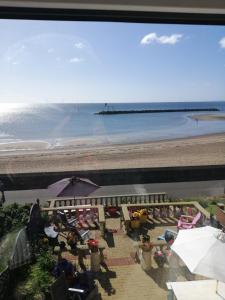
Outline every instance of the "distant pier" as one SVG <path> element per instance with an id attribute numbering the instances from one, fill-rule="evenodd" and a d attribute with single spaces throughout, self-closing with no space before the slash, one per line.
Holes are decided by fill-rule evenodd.
<path id="1" fill-rule="evenodd" d="M 202 109 L 192 108 L 190 109 L 158 109 L 132 110 L 104 110 L 96 113 L 94 114 L 101 115 L 107 115 L 126 114 L 130 114 L 147 113 L 164 113 L 183 112 L 213 112 L 220 111 L 219 109 L 215 108 L 208 108 Z"/>

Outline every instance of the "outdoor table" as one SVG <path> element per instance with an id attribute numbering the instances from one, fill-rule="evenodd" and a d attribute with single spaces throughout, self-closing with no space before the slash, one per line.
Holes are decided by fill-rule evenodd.
<path id="1" fill-rule="evenodd" d="M 198 281 L 176 282 L 169 282 L 167 283 L 167 287 L 169 291 L 168 296 L 168 300 L 176 300 L 174 299 L 181 300 L 219 300 L 223 299 L 222 294 L 224 295 L 225 290 L 224 286 L 221 286 L 221 289 L 218 289 L 218 294 L 216 293 L 217 281 L 215 280 L 196 280 Z"/>
<path id="2" fill-rule="evenodd" d="M 95 252 L 91 252 L 90 254 L 90 258 L 91 270 L 94 272 L 98 272 L 100 269 L 100 263 L 102 262 L 102 258 L 103 254 L 102 253 L 105 248 L 103 245 L 99 244 L 98 249 L 100 251 Z M 84 264 L 83 259 L 86 253 L 86 252 L 90 250 L 89 246 L 86 244 L 84 245 L 79 245 L 77 246 L 78 254 L 78 261 L 80 265 L 82 265 Z"/>

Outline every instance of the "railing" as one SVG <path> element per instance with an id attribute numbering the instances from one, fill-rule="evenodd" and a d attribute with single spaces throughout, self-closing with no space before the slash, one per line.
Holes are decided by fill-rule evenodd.
<path id="1" fill-rule="evenodd" d="M 148 223 L 149 223 L 155 226 L 160 225 L 177 225 L 178 219 L 181 214 L 190 214 L 189 208 L 193 209 L 193 215 L 200 211 L 202 215 L 201 222 L 203 224 L 209 223 L 210 218 L 210 214 L 197 202 L 186 202 L 169 202 L 147 203 L 136 203 L 122 204 L 119 206 L 121 213 L 121 221 L 125 223 L 125 228 L 128 230 L 130 226 L 131 219 L 130 218 L 130 211 L 140 210 L 141 209 L 146 208 L 148 212 Z M 103 205 L 73 205 L 58 206 L 52 207 L 55 202 L 51 202 L 50 207 L 46 208 L 42 208 L 42 211 L 48 212 L 51 215 L 54 211 L 61 210 L 65 211 L 69 213 L 73 211 L 76 215 L 81 209 L 85 215 L 87 211 L 92 209 L 97 211 L 98 219 L 100 226 L 101 234 L 104 235 L 105 225 L 105 210 Z M 63 201 L 67 201 L 64 198 Z"/>
<path id="2" fill-rule="evenodd" d="M 69 213 L 73 212 L 75 214 L 79 213 L 80 210 L 84 211 L 84 213 L 88 211 L 93 210 L 97 211 L 97 213 L 101 235 L 103 236 L 105 232 L 105 216 L 104 207 L 101 205 L 94 206 L 90 205 L 83 205 L 79 206 L 65 206 L 55 207 L 51 207 L 45 208 L 44 206 L 41 210 L 48 213 L 50 215 L 52 215 L 54 211 L 60 210 L 65 211 Z"/>
<path id="3" fill-rule="evenodd" d="M 122 205 L 123 204 L 128 204 L 157 203 L 168 202 L 168 197 L 166 193 L 162 192 L 163 193 L 157 193 L 139 194 L 121 195 L 101 196 L 91 197 L 59 198 L 53 199 L 49 201 L 51 207 L 73 206 L 86 205 L 102 205 L 105 207 L 109 206 L 113 206 L 117 207 Z"/>
<path id="4" fill-rule="evenodd" d="M 176 225 L 180 214 L 189 214 L 188 208 L 191 208 L 197 212 L 201 212 L 202 216 L 201 221 L 202 224 L 209 222 L 210 216 L 209 212 L 204 209 L 198 202 L 192 202 L 177 202 L 163 203 L 141 204 L 135 204 L 121 205 L 122 216 L 121 219 L 124 223 L 127 230 L 129 229 L 131 220 L 130 217 L 130 211 L 133 211 L 145 208 L 148 212 L 149 216 L 148 218 L 148 222 L 153 225 Z"/>

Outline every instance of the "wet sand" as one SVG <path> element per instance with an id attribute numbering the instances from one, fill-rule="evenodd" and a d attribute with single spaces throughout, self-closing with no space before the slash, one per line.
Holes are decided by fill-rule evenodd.
<path id="1" fill-rule="evenodd" d="M 76 148 L 76 141 L 69 143 L 65 149 L 48 149 L 42 144 L 39 150 L 30 151 L 26 153 L 23 151 L 5 152 L 1 152 L 0 159 L 0 173 L 4 174 L 42 172 L 47 172 L 85 170 L 110 169 L 139 168 L 164 167 L 171 166 L 217 165 L 225 164 L 225 134 L 218 134 L 195 137 L 161 141 L 149 142 L 136 144 L 99 146 L 96 145 L 91 147 L 88 143 Z M 24 148 L 30 148 L 23 145 Z"/>
<path id="2" fill-rule="evenodd" d="M 214 121 L 212 120 L 219 121 L 224 120 L 225 122 L 225 114 L 202 114 L 198 115 L 194 115 L 190 116 L 190 118 L 195 120 L 198 121 Z"/>
<path id="3" fill-rule="evenodd" d="M 49 143 L 44 141 L 28 141 L 30 142 L 23 141 L 20 141 L 16 142 L 4 143 L 0 144 L 0 152 L 4 152 L 7 151 L 11 152 L 22 151 L 26 152 L 27 151 L 34 151 L 45 150 L 49 148 Z"/>

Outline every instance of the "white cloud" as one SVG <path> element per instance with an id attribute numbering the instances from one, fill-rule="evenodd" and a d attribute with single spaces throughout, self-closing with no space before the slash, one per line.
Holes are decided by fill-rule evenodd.
<path id="1" fill-rule="evenodd" d="M 11 56 L 6 56 L 5 60 L 8 62 L 11 62 L 13 59 L 13 57 Z"/>
<path id="2" fill-rule="evenodd" d="M 81 42 L 78 42 L 74 44 L 74 48 L 75 47 L 79 49 L 81 49 L 85 48 L 85 44 Z"/>
<path id="3" fill-rule="evenodd" d="M 146 35 L 142 38 L 142 39 L 140 43 L 143 45 L 154 44 L 152 43 L 167 44 L 173 45 L 177 43 L 178 43 L 183 36 L 182 34 L 173 34 L 169 36 L 163 35 L 159 36 L 155 33 L 150 33 Z"/>
<path id="4" fill-rule="evenodd" d="M 225 37 L 223 37 L 219 42 L 221 48 L 225 48 Z"/>
<path id="5" fill-rule="evenodd" d="M 8 63 L 16 64 L 13 62 L 17 62 L 25 53 L 27 49 L 25 48 L 27 48 L 24 44 L 20 44 L 18 43 L 9 48 L 4 57 L 5 61 Z"/>
<path id="6" fill-rule="evenodd" d="M 50 48 L 46 51 L 49 53 L 53 53 L 54 52 L 54 48 Z"/>
<path id="7" fill-rule="evenodd" d="M 73 58 L 72 58 L 68 61 L 71 63 L 79 63 L 85 60 L 83 58 L 75 57 Z"/>

